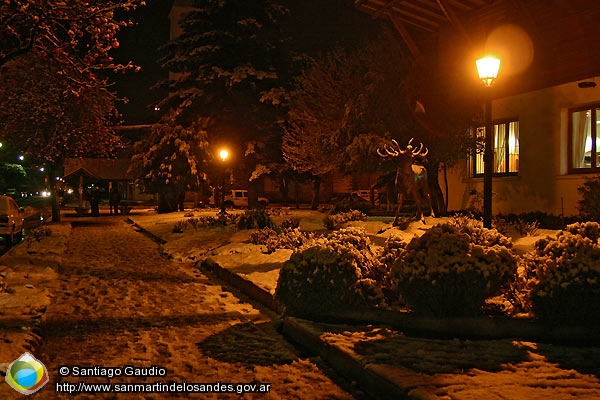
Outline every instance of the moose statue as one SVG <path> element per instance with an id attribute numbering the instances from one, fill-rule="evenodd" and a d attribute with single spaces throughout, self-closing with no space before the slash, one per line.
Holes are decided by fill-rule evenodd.
<path id="1" fill-rule="evenodd" d="M 423 197 L 427 200 L 432 217 L 435 217 L 432 205 L 431 197 L 427 177 L 427 172 L 424 166 L 415 164 L 415 158 L 419 157 L 424 158 L 428 153 L 428 149 L 424 147 L 422 143 L 416 149 L 412 144 L 414 138 L 411 138 L 406 147 L 403 151 L 396 140 L 392 139 L 392 145 L 386 144 L 382 148 L 377 149 L 377 153 L 385 159 L 397 159 L 397 166 L 395 180 L 395 188 L 398 196 L 397 207 L 393 224 L 396 227 L 399 223 L 399 215 L 403 202 L 404 195 L 409 194 L 413 196 L 417 211 L 416 217 L 425 223 L 425 220 L 421 211 L 421 201 Z"/>

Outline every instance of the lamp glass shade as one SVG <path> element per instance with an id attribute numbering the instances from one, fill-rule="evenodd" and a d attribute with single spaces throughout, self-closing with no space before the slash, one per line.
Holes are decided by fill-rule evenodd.
<path id="1" fill-rule="evenodd" d="M 497 78 L 500 65 L 500 60 L 494 57 L 486 57 L 477 60 L 476 63 L 479 76 L 480 80 L 487 86 L 491 86 L 494 80 Z"/>
<path id="2" fill-rule="evenodd" d="M 219 152 L 219 155 L 222 161 L 228 160 L 227 159 L 229 154 L 227 150 L 224 149 Z"/>

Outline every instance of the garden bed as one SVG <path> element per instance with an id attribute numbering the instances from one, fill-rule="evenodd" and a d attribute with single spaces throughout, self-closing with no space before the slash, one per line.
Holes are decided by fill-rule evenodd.
<path id="1" fill-rule="evenodd" d="M 298 316 L 312 321 L 334 324 L 361 326 L 387 326 L 411 336 L 436 338 L 482 339 L 502 339 L 511 338 L 536 342 L 557 343 L 581 345 L 600 345 L 600 326 L 579 326 L 572 324 L 550 324 L 528 317 L 484 316 L 478 317 L 438 318 L 418 316 L 408 310 L 396 309 L 373 308 L 356 311 L 339 310 L 332 313 L 313 313 L 309 316 Z M 246 276 L 222 266 L 210 257 L 197 263 L 197 267 L 223 280 L 257 301 L 276 312 L 283 315 L 285 320 L 284 308 L 271 292 L 258 283 L 252 280 L 252 275 Z"/>
<path id="2" fill-rule="evenodd" d="M 178 237 L 163 248 L 173 258 L 199 260 L 198 266 L 232 283 L 278 312 L 315 320 L 357 324 L 379 324 L 393 327 L 409 334 L 439 337 L 489 338 L 517 338 L 536 341 L 583 343 L 600 343 L 597 326 L 589 326 L 591 318 L 575 320 L 549 315 L 539 319 L 510 317 L 516 315 L 536 316 L 536 290 L 539 285 L 535 277 L 557 277 L 547 273 L 557 249 L 568 249 L 592 239 L 579 239 L 571 244 L 553 238 L 569 238 L 589 235 L 596 240 L 597 225 L 571 227 L 572 232 L 560 232 L 537 229 L 535 234 L 513 235 L 511 240 L 495 231 L 486 231 L 469 219 L 429 218 L 427 226 L 419 222 L 412 223 L 404 230 L 400 230 L 383 221 L 373 220 L 360 220 L 344 223 L 347 228 L 315 233 L 321 213 L 308 216 L 313 225 L 307 232 L 306 216 L 298 217 L 300 230 L 247 229 L 237 230 L 234 224 L 218 227 L 204 227 L 181 223 L 182 217 L 198 221 L 199 212 L 173 217 L 174 224 L 165 223 L 163 235 Z M 403 285 L 400 293 L 413 312 L 402 312 L 393 298 L 386 298 L 393 287 L 389 286 L 390 277 Z M 510 283 L 512 292 L 494 302 L 492 311 L 482 302 Z M 281 285 L 281 272 L 288 268 L 286 293 L 287 299 L 275 296 Z M 295 215 L 283 209 L 273 216 L 278 225 Z M 189 250 L 194 237 L 202 238 L 202 244 L 192 255 Z M 549 247 L 543 251 L 533 245 L 542 237 Z M 315 246 L 319 248 L 301 257 L 289 257 Z M 216 234 L 220 239 L 207 246 L 206 240 Z M 512 281 L 516 268 L 528 270 L 515 275 L 518 281 Z M 513 302 L 516 291 L 523 308 Z M 583 262 L 589 262 L 578 258 L 564 267 Z M 422 240 L 406 243 L 429 232 Z M 438 226 L 453 222 L 456 228 Z M 292 304 L 286 312 L 280 304 Z M 573 304 L 566 304 L 565 310 L 573 309 Z M 535 249 L 540 253 L 534 257 L 531 251 Z M 414 291 L 412 299 L 407 295 L 410 290 Z M 341 268 L 346 262 L 353 267 Z M 314 265 L 307 271 L 303 265 Z M 549 267 L 537 268 L 546 262 Z M 330 301 L 331 294 L 339 297 Z M 372 303 L 383 299 L 383 304 Z M 174 234 L 174 225 L 180 227 Z"/>

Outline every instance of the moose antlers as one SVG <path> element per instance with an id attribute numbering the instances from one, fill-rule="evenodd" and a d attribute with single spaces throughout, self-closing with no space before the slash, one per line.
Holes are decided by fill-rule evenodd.
<path id="1" fill-rule="evenodd" d="M 428 154 L 428 150 L 426 147 L 423 152 L 424 145 L 420 142 L 418 150 L 412 144 L 414 138 L 411 138 L 408 143 L 406 149 L 402 150 L 400 146 L 396 140 L 392 139 L 392 145 L 384 144 L 383 150 L 386 152 L 384 154 L 379 147 L 376 152 L 382 157 L 386 158 L 391 157 L 398 157 L 410 151 L 413 157 L 418 156 L 424 157 Z"/>

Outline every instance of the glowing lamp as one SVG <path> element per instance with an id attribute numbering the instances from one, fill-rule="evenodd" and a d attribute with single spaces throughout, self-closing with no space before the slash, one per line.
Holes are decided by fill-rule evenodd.
<path id="1" fill-rule="evenodd" d="M 221 159 L 223 162 L 227 160 L 229 154 L 227 150 L 226 149 L 222 149 L 219 153 L 219 155 Z"/>
<path id="2" fill-rule="evenodd" d="M 490 87 L 493 83 L 496 78 L 497 78 L 500 65 L 500 60 L 494 57 L 487 57 L 476 60 L 476 62 L 479 78 L 483 82 L 485 86 Z"/>

